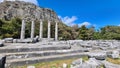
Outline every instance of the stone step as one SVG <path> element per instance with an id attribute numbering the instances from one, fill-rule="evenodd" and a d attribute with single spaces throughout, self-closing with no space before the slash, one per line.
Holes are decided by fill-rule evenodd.
<path id="1" fill-rule="evenodd" d="M 25 58 L 38 57 L 46 56 L 55 55 L 63 54 L 76 53 L 84 52 L 88 52 L 88 50 L 86 49 L 80 49 L 72 50 L 74 49 L 71 49 L 67 50 L 56 50 L 42 51 L 38 51 L 28 52 L 24 52 L 10 53 L 2 53 L 7 56 L 7 60 L 12 59 L 16 59 Z"/>
<path id="2" fill-rule="evenodd" d="M 66 54 L 54 55 L 46 56 L 38 57 L 24 58 L 19 59 L 7 60 L 6 62 L 6 66 L 10 68 L 11 67 L 24 65 L 35 64 L 35 63 L 46 62 L 56 60 L 66 59 L 71 58 L 79 58 L 85 56 L 87 56 L 87 52 L 83 53 L 74 53 Z"/>
<path id="3" fill-rule="evenodd" d="M 53 45 L 55 46 L 50 45 L 44 46 L 46 45 L 32 45 L 28 46 L 30 45 L 25 46 L 21 45 L 22 46 L 19 45 L 17 46 L 11 46 L 1 47 L 0 49 L 0 53 L 11 53 L 22 52 L 26 52 L 39 51 L 53 50 L 62 50 L 66 49 L 66 50 L 71 48 L 71 46 L 67 45 Z"/>

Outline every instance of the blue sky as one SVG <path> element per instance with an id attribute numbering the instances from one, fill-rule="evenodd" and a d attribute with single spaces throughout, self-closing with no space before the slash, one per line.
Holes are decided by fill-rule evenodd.
<path id="1" fill-rule="evenodd" d="M 24 1 L 31 2 L 41 7 L 44 7 L 53 9 L 57 14 L 62 21 L 66 24 L 70 26 L 77 24 L 80 26 L 83 25 L 89 26 L 93 25 L 97 28 L 103 27 L 107 25 L 113 25 L 120 26 L 120 0 L 21 0 Z M 4 0 L 0 0 L 1 3 Z M 11 0 L 9 1 L 13 1 L 15 0 Z"/>
<path id="2" fill-rule="evenodd" d="M 97 28 L 102 27 L 108 25 L 116 25 L 116 26 L 120 25 L 120 0 L 38 0 L 39 7 L 40 6 L 50 8 L 54 10 L 59 16 L 63 21 L 65 23 L 68 25 L 71 25 L 69 26 L 76 24 L 81 25 L 85 24 L 86 26 L 91 25 L 93 25 L 97 27 Z"/>

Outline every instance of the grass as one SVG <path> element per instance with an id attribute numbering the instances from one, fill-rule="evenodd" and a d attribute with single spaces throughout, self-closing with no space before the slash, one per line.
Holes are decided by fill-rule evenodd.
<path id="1" fill-rule="evenodd" d="M 83 58 L 82 56 L 83 62 L 84 62 L 88 60 L 89 60 L 88 56 L 84 56 Z"/>
<path id="2" fill-rule="evenodd" d="M 63 64 L 63 63 L 67 64 L 67 68 L 70 68 L 71 63 L 75 60 L 79 58 L 72 58 L 74 59 L 69 59 L 61 60 L 57 60 L 49 62 L 45 62 L 34 64 L 32 65 L 35 66 L 37 68 L 62 68 Z M 81 58 L 84 60 L 82 61 L 87 61 L 88 59 L 88 57 L 86 56 Z M 27 68 L 27 65 L 24 66 L 16 67 L 14 68 Z M 30 66 L 31 66 L 31 65 L 30 64 Z"/>
<path id="3" fill-rule="evenodd" d="M 120 66 L 120 58 L 117 59 L 107 58 L 107 62 L 108 61 L 114 64 L 119 64 Z"/>
<path id="4" fill-rule="evenodd" d="M 75 59 L 68 59 L 64 60 L 57 60 L 49 62 L 45 62 L 34 64 L 32 65 L 35 66 L 37 68 L 62 68 L 63 63 L 67 64 L 69 66 L 66 68 L 70 68 L 70 65 L 72 61 L 77 60 Z M 27 65 L 23 66 L 17 67 L 15 68 L 27 68 Z M 31 65 L 30 64 L 30 66 L 31 66 Z"/>

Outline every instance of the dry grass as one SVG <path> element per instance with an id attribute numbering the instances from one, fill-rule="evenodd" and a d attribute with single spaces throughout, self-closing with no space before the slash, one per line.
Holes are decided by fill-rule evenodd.
<path id="1" fill-rule="evenodd" d="M 62 68 L 63 63 L 65 63 L 69 66 L 67 67 L 70 68 L 70 66 L 71 62 L 75 60 L 76 59 L 70 59 L 66 60 L 60 60 L 49 62 L 47 62 L 39 64 L 35 64 L 36 68 L 59 68 L 57 67 Z"/>
<path id="2" fill-rule="evenodd" d="M 49 62 L 45 62 L 34 64 L 32 65 L 35 66 L 37 68 L 62 68 L 63 63 L 67 64 L 68 65 L 67 68 L 70 68 L 70 64 L 75 60 L 79 58 L 73 58 L 73 59 L 59 60 L 57 60 Z M 88 57 L 86 56 L 82 58 L 84 60 L 82 61 L 87 61 L 88 59 Z M 15 67 L 18 68 L 27 68 L 27 66 L 21 66 L 19 67 Z"/>
<path id="3" fill-rule="evenodd" d="M 108 61 L 114 64 L 120 64 L 120 58 L 117 59 L 107 58 L 107 62 Z"/>
<path id="4" fill-rule="evenodd" d="M 66 68 L 70 68 L 70 65 L 72 61 L 77 60 L 75 59 L 68 59 L 64 60 L 58 60 L 49 62 L 45 62 L 34 64 L 32 65 L 35 66 L 37 68 L 62 68 L 63 63 L 67 64 L 69 66 Z M 16 67 L 14 68 L 27 68 L 27 65 L 24 66 Z M 31 66 L 31 65 L 30 64 L 30 66 Z"/>

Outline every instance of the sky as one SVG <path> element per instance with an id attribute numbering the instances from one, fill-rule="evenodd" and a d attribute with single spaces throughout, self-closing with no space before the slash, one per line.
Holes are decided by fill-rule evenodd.
<path id="1" fill-rule="evenodd" d="M 80 26 L 84 25 L 89 26 L 95 26 L 96 28 L 100 28 L 105 26 L 108 25 L 113 25 L 120 26 L 120 0 L 21 0 L 24 1 L 31 2 L 41 7 L 50 8 L 54 10 L 57 14 L 58 16 L 63 22 L 64 23 L 69 26 L 72 26 L 76 24 Z M 3 0 L 0 0 L 1 1 Z"/>

